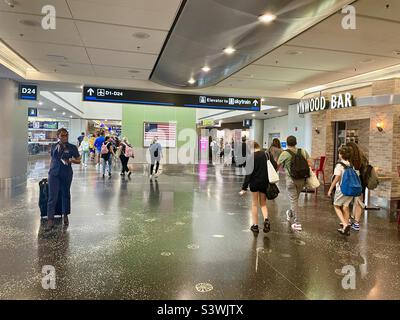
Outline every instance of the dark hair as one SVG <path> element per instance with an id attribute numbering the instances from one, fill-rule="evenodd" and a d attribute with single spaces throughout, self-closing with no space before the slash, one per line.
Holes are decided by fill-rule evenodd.
<path id="1" fill-rule="evenodd" d="M 107 141 L 111 138 L 108 136 L 106 138 L 105 136 L 105 141 Z"/>
<path id="2" fill-rule="evenodd" d="M 102 130 L 100 133 L 100 136 L 104 136 L 105 134 L 104 130 L 103 132 Z"/>
<path id="3" fill-rule="evenodd" d="M 351 148 L 347 146 L 343 146 L 339 148 L 339 153 L 342 157 L 343 160 L 350 161 L 352 156 Z"/>
<path id="4" fill-rule="evenodd" d="M 365 165 L 369 162 L 368 161 L 363 153 L 357 144 L 353 142 L 348 142 L 347 144 L 346 142 L 346 147 L 349 147 L 351 154 L 350 161 L 356 170 L 360 170 L 363 165 Z"/>
<path id="5" fill-rule="evenodd" d="M 261 149 L 260 145 L 255 141 L 254 140 L 253 145 L 254 149 Z"/>
<path id="6" fill-rule="evenodd" d="M 281 144 L 279 139 L 278 138 L 274 138 L 272 143 L 271 146 L 271 147 L 273 146 L 277 148 L 281 149 Z"/>
<path id="7" fill-rule="evenodd" d="M 287 145 L 290 147 L 295 147 L 297 144 L 297 140 L 295 136 L 291 136 L 287 137 Z"/>
<path id="8" fill-rule="evenodd" d="M 84 131 L 83 133 L 82 131 L 81 135 L 85 135 Z"/>
<path id="9" fill-rule="evenodd" d="M 67 130 L 68 129 L 62 128 L 61 128 L 57 130 L 57 136 L 60 136 L 62 132 L 64 132 L 68 134 L 69 134 Z"/>

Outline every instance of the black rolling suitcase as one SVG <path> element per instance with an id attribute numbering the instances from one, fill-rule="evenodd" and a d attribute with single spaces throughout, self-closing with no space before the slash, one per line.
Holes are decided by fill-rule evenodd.
<path id="1" fill-rule="evenodd" d="M 38 206 L 39 204 L 41 218 L 46 218 L 47 216 L 47 207 L 49 195 L 48 188 L 48 180 L 49 179 L 45 178 L 39 182 L 39 201 Z M 60 191 L 56 207 L 56 215 L 61 215 L 62 213 L 62 206 L 61 193 Z"/>

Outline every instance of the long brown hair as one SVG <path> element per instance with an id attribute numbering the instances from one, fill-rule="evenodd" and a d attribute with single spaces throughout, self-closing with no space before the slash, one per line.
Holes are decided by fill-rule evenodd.
<path id="1" fill-rule="evenodd" d="M 271 147 L 275 147 L 281 149 L 281 144 L 279 139 L 278 138 L 274 138 L 272 142 Z"/>
<path id="2" fill-rule="evenodd" d="M 347 145 L 346 146 L 350 148 L 351 158 L 350 156 L 350 161 L 356 170 L 359 170 L 367 164 L 364 162 L 368 162 L 367 158 L 366 157 L 357 144 L 353 142 L 349 142 L 345 144 Z"/>

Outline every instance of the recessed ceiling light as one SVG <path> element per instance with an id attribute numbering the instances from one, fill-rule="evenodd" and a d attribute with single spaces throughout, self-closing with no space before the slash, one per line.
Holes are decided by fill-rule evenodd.
<path id="1" fill-rule="evenodd" d="M 82 85 L 81 84 L 80 89 L 83 89 L 85 87 Z"/>
<path id="2" fill-rule="evenodd" d="M 223 50 L 224 53 L 230 55 L 228 54 L 232 54 L 237 50 L 232 47 L 228 47 Z"/>
<path id="3" fill-rule="evenodd" d="M 38 104 L 40 105 L 43 105 L 43 102 L 41 101 L 40 100 Z"/>
<path id="4" fill-rule="evenodd" d="M 276 19 L 276 16 L 270 13 L 265 13 L 267 14 L 264 14 L 258 17 L 259 21 L 260 21 L 264 23 L 270 23 Z"/>
<path id="5" fill-rule="evenodd" d="M 140 39 L 145 39 L 150 38 L 150 34 L 143 32 L 137 32 L 133 34 L 133 37 Z"/>
<path id="6" fill-rule="evenodd" d="M 254 117 L 257 115 L 253 114 L 251 115 Z"/>
<path id="7" fill-rule="evenodd" d="M 261 101 L 264 102 L 266 100 L 263 98 L 261 98 Z"/>
<path id="8" fill-rule="evenodd" d="M 52 54 L 47 54 L 47 57 L 53 61 L 64 61 L 68 59 L 65 56 Z"/>
<path id="9" fill-rule="evenodd" d="M 131 73 L 135 73 L 133 74 L 140 73 L 140 71 L 136 70 L 130 70 L 127 72 Z"/>
<path id="10" fill-rule="evenodd" d="M 375 60 L 371 58 L 367 58 L 362 60 L 359 62 L 365 64 L 374 62 Z"/>
<path id="11" fill-rule="evenodd" d="M 57 111 L 57 109 L 55 108 L 51 109 L 54 111 Z"/>
<path id="12" fill-rule="evenodd" d="M 65 111 L 64 113 L 63 111 L 62 115 L 66 115 Z"/>
<path id="13" fill-rule="evenodd" d="M 4 0 L 5 3 L 12 8 L 14 8 L 16 4 L 14 0 Z"/>
<path id="14" fill-rule="evenodd" d="M 303 53 L 302 51 L 292 50 L 294 51 L 288 51 L 287 54 L 290 55 L 299 55 Z"/>
<path id="15" fill-rule="evenodd" d="M 281 112 L 282 112 L 282 108 L 281 110 L 280 108 L 276 111 Z"/>
<path id="16" fill-rule="evenodd" d="M 34 27 L 39 27 L 42 25 L 37 21 L 33 20 L 23 19 L 24 20 L 19 20 L 18 22 L 23 25 L 25 26 Z"/>
<path id="17" fill-rule="evenodd" d="M 59 64 L 60 67 L 69 67 L 69 65 L 65 64 Z"/>
<path id="18" fill-rule="evenodd" d="M 190 84 L 194 84 L 196 81 L 192 78 L 188 80 L 189 85 Z"/>
<path id="19" fill-rule="evenodd" d="M 400 50 L 395 50 L 392 52 L 396 55 L 400 55 Z"/>
<path id="20" fill-rule="evenodd" d="M 74 116 L 70 115 L 70 119 L 71 118 Z"/>
<path id="21" fill-rule="evenodd" d="M 105 119 L 104 122 L 107 122 L 109 120 Z"/>
<path id="22" fill-rule="evenodd" d="M 209 66 L 205 66 L 201 69 L 203 70 L 201 71 L 208 72 L 211 70 Z"/>

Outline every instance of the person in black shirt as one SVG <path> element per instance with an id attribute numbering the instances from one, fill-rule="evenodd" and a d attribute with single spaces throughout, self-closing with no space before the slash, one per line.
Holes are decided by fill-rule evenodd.
<path id="1" fill-rule="evenodd" d="M 250 158 L 246 168 L 247 173 L 239 195 L 243 195 L 247 190 L 249 186 L 252 193 L 252 218 L 253 224 L 250 229 L 254 232 L 259 232 L 258 227 L 258 208 L 260 205 L 264 219 L 264 227 L 263 231 L 267 233 L 270 231 L 270 222 L 268 216 L 268 210 L 266 204 L 266 197 L 268 181 L 267 157 L 264 151 L 262 151 L 260 145 L 256 142 L 254 142 L 254 153 Z M 278 167 L 272 155 L 268 151 L 270 160 L 275 169 Z M 251 164 L 253 168 L 250 168 Z"/>
<path id="2" fill-rule="evenodd" d="M 54 217 L 59 195 L 61 193 L 62 213 L 64 216 L 64 224 L 67 225 L 69 224 L 68 216 L 71 211 L 71 200 L 70 189 L 73 177 L 73 173 L 71 164 L 81 164 L 81 158 L 78 149 L 75 145 L 68 143 L 69 132 L 64 128 L 62 128 L 57 131 L 57 135 L 59 142 L 53 145 L 51 149 L 51 158 L 50 169 L 48 175 L 48 188 L 49 197 L 47 210 L 48 220 L 46 229 L 49 230 L 54 226 Z"/>
<path id="3" fill-rule="evenodd" d="M 111 177 L 112 167 L 112 163 L 113 155 L 115 155 L 112 140 L 111 142 L 110 137 L 107 136 L 101 148 L 101 156 L 103 160 L 103 179 L 105 176 L 106 165 L 108 162 L 108 173 L 109 177 Z"/>

